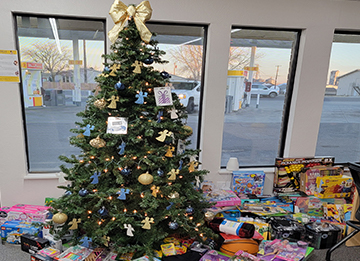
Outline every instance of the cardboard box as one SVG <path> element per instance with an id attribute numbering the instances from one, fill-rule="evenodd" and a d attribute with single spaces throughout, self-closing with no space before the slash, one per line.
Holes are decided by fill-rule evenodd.
<path id="1" fill-rule="evenodd" d="M 316 179 L 317 177 L 326 176 L 342 176 L 343 172 L 343 171 L 342 167 L 336 166 L 330 167 L 332 166 L 316 166 L 310 168 L 304 172 L 300 173 L 300 190 L 308 195 L 313 195 L 315 191 L 316 187 Z"/>
<path id="2" fill-rule="evenodd" d="M 40 250 L 48 246 L 49 246 L 49 241 L 46 239 L 37 237 L 37 236 L 27 234 L 23 234 L 22 236 L 21 234 L 21 247 L 22 251 L 27 252 L 31 254 L 35 254 L 36 253 Z"/>
<path id="3" fill-rule="evenodd" d="M 265 178 L 265 173 L 262 171 L 233 171 L 231 189 L 237 194 L 245 194 L 262 195 L 263 193 Z"/>
<path id="4" fill-rule="evenodd" d="M 351 189 L 353 184 L 353 180 L 352 177 L 343 175 L 345 176 L 331 176 L 317 177 L 316 180 L 316 190 L 313 195 L 319 198 L 343 198 L 350 197 L 351 193 Z"/>
<path id="5" fill-rule="evenodd" d="M 42 229 L 39 227 L 35 227 L 31 225 L 31 223 L 22 222 L 18 221 L 7 221 L 2 225 L 1 226 L 1 236 L 2 240 L 12 244 L 20 244 L 20 239 L 21 235 L 26 234 L 28 234 L 33 235 L 38 237 L 42 237 Z"/>
<path id="6" fill-rule="evenodd" d="M 287 188 L 291 187 L 295 190 L 300 189 L 300 173 L 305 169 L 310 168 L 316 166 L 333 166 L 335 159 L 334 157 L 317 157 L 313 158 L 276 158 L 275 163 L 276 168 L 275 173 L 274 186 L 277 188 Z"/>

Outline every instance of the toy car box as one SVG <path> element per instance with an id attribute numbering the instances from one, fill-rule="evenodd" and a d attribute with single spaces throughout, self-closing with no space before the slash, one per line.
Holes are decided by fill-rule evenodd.
<path id="1" fill-rule="evenodd" d="M 21 235 L 21 247 L 22 251 L 27 252 L 31 254 L 34 254 L 40 250 L 48 246 L 49 246 L 49 242 L 47 239 L 38 237 L 33 235 L 26 234 L 22 234 L 24 235 Z"/>
<path id="2" fill-rule="evenodd" d="M 300 189 L 300 180 L 299 173 L 303 172 L 307 169 L 316 166 L 333 166 L 335 158 L 333 157 L 316 157 L 314 158 L 276 158 L 275 163 L 276 168 L 275 173 L 274 185 L 276 189 L 281 191 L 281 189 L 286 188 L 291 188 L 294 190 Z"/>
<path id="3" fill-rule="evenodd" d="M 345 176 L 331 176 L 317 177 L 316 180 L 316 189 L 313 195 L 319 198 L 343 198 L 350 197 L 353 183 L 353 181 L 352 177 L 343 175 Z"/>
<path id="4" fill-rule="evenodd" d="M 336 244 L 341 236 L 341 229 L 338 227 L 329 223 L 323 222 L 312 222 L 304 225 L 306 230 L 304 241 L 309 242 L 310 246 L 314 247 L 316 249 L 320 249 L 329 248 Z"/>
<path id="5" fill-rule="evenodd" d="M 20 244 L 20 239 L 21 235 L 26 234 L 34 235 L 38 237 L 42 237 L 42 229 L 39 227 L 35 227 L 31 225 L 31 223 L 22 222 L 18 221 L 7 221 L 2 225 L 1 226 L 1 238 L 2 240 L 12 244 Z"/>
<path id="6" fill-rule="evenodd" d="M 231 189 L 237 194 L 247 194 L 262 195 L 263 193 L 265 178 L 265 173 L 262 171 L 233 171 L 232 180 L 232 184 Z"/>

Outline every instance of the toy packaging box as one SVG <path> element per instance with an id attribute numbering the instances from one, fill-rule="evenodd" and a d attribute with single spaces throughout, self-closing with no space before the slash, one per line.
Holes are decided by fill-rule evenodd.
<path id="1" fill-rule="evenodd" d="M 342 176 L 343 172 L 343 168 L 338 166 L 316 166 L 310 168 L 304 172 L 300 172 L 300 191 L 302 191 L 308 195 L 313 195 L 316 189 L 316 179 L 317 177 L 326 176 Z"/>
<path id="2" fill-rule="evenodd" d="M 204 195 L 206 200 L 207 200 L 211 203 L 216 203 L 215 205 L 216 207 L 227 206 L 234 206 L 239 205 L 241 204 L 241 200 L 233 191 L 229 190 L 214 190 L 203 194 Z"/>
<path id="3" fill-rule="evenodd" d="M 44 248 L 49 246 L 49 241 L 46 239 L 42 238 L 32 235 L 27 234 L 23 234 L 22 236 L 21 234 L 21 247 L 22 251 L 27 252 L 31 254 L 34 254 L 40 250 Z"/>
<path id="4" fill-rule="evenodd" d="M 263 261 L 298 261 L 303 260 L 307 253 L 308 245 L 306 242 L 298 241 L 300 242 L 290 242 L 287 240 L 276 239 L 271 241 L 265 241 L 260 245 L 258 254 L 257 255 L 258 258 Z"/>
<path id="5" fill-rule="evenodd" d="M 65 261 L 82 261 L 86 259 L 92 252 L 92 250 L 82 246 L 78 245 L 77 245 L 69 248 L 55 258 L 56 260 Z"/>
<path id="6" fill-rule="evenodd" d="M 331 176 L 317 177 L 316 180 L 316 189 L 314 193 L 315 196 L 321 198 L 343 198 L 350 197 L 353 183 L 353 181 L 352 177 L 343 175 L 345 176 Z"/>
<path id="7" fill-rule="evenodd" d="M 327 203 L 318 198 L 313 196 L 308 196 L 310 197 L 298 197 L 295 203 L 295 213 L 305 213 L 309 215 L 310 216 L 323 216 L 323 208 L 325 204 Z"/>
<path id="8" fill-rule="evenodd" d="M 265 173 L 262 171 L 233 171 L 232 180 L 232 184 L 231 189 L 237 194 L 247 194 L 262 195 L 263 193 L 265 178 Z"/>
<path id="9" fill-rule="evenodd" d="M 303 172 L 309 168 L 316 166 L 333 166 L 335 158 L 333 157 L 316 157 L 314 158 L 276 158 L 275 163 L 276 168 L 275 171 L 274 185 L 276 189 L 281 191 L 285 188 L 291 188 L 294 190 L 300 189 L 300 173 Z"/>
<path id="10" fill-rule="evenodd" d="M 33 235 L 38 237 L 42 237 L 42 229 L 39 227 L 35 227 L 31 225 L 31 223 L 24 222 L 18 221 L 7 221 L 2 225 L 1 226 L 1 236 L 2 240 L 12 244 L 20 244 L 20 239 L 21 235 L 26 234 Z"/>
<path id="11" fill-rule="evenodd" d="M 209 250 L 201 257 L 199 261 L 228 261 L 232 258 L 231 257 L 223 253 L 219 252 L 215 250 Z"/>

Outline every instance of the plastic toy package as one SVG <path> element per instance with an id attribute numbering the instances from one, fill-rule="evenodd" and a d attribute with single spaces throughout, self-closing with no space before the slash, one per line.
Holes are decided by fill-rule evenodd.
<path id="1" fill-rule="evenodd" d="M 306 242 L 301 241 L 295 242 L 290 242 L 287 240 L 276 239 L 271 241 L 264 241 L 260 246 L 259 252 L 257 256 L 263 261 L 300 261 L 305 257 L 308 246 Z"/>

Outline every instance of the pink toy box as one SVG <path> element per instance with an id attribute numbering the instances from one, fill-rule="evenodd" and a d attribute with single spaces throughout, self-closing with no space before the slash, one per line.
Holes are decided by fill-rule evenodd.
<path id="1" fill-rule="evenodd" d="M 216 203 L 215 205 L 216 207 L 227 206 L 234 206 L 239 205 L 241 204 L 241 200 L 233 191 L 229 190 L 214 190 L 207 193 L 204 193 L 205 199 L 209 201 L 211 203 Z"/>
<path id="2" fill-rule="evenodd" d="M 13 221 L 13 220 L 17 221 L 32 222 L 45 222 L 46 218 L 48 214 L 48 208 L 50 207 L 45 206 L 31 205 L 17 204 L 8 209 L 6 220 L 9 221 Z"/>

